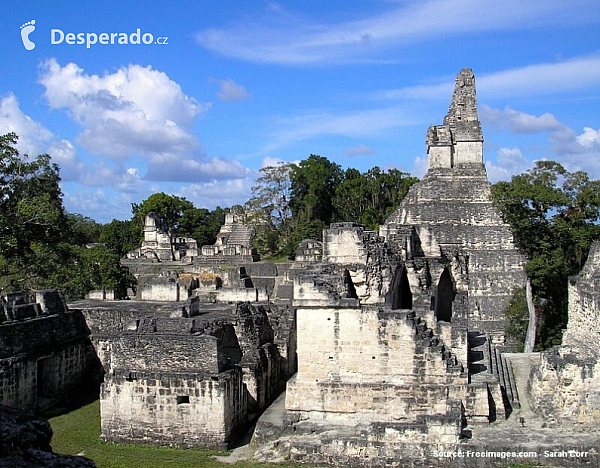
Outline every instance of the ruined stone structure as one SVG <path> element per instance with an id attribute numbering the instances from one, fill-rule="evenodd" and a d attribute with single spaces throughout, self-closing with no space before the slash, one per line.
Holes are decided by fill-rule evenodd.
<path id="1" fill-rule="evenodd" d="M 25 293 L 13 293 L 2 296 L 0 308 L 0 404 L 23 409 L 36 410 L 53 404 L 76 391 L 87 380 L 91 348 L 88 340 L 89 330 L 80 312 L 68 310 L 62 296 L 56 291 L 37 291 L 35 302 L 29 302 Z"/>
<path id="2" fill-rule="evenodd" d="M 128 253 L 126 257 L 130 259 L 145 259 L 162 262 L 169 261 L 176 261 L 191 262 L 193 258 L 198 256 L 198 250 L 197 243 L 193 238 L 181 237 L 177 237 L 172 234 L 169 227 L 159 216 L 154 213 L 150 213 L 145 217 L 144 228 L 144 239 L 140 248 Z"/>
<path id="3" fill-rule="evenodd" d="M 162 220 L 152 213 L 146 217 L 144 232 L 145 238 L 141 248 L 127 254 L 120 262 L 137 278 L 137 287 L 135 291 L 130 291 L 130 296 L 139 300 L 156 301 L 185 301 L 193 295 L 201 295 L 209 302 L 225 302 L 234 300 L 249 301 L 270 300 L 273 288 L 263 285 L 264 281 L 253 282 L 245 272 L 251 264 L 260 260 L 252 244 L 254 236 L 254 226 L 242 224 L 240 215 L 233 213 L 227 213 L 214 245 L 205 245 L 199 250 L 194 239 L 173 237 Z M 113 300 L 117 298 L 113 291 L 90 291 L 88 299 Z"/>
<path id="4" fill-rule="evenodd" d="M 182 304 L 172 303 L 146 303 L 135 301 L 108 302 L 87 301 L 71 305 L 80 309 L 92 332 L 92 340 L 104 371 L 100 397 L 103 440 L 117 442 L 134 442 L 167 446 L 206 448 L 225 448 L 248 424 L 256 414 L 260 414 L 279 392 L 284 382 L 295 370 L 295 324 L 293 311 L 288 307 L 242 303 L 231 305 L 203 305 L 197 296 Z"/>
<path id="5" fill-rule="evenodd" d="M 288 383 L 285 399 L 285 416 L 278 433 L 260 422 L 255 436 L 263 444 L 255 456 L 264 460 L 277 456 L 310 463 L 328 463 L 357 466 L 399 466 L 429 457 L 431 451 L 455 450 L 467 428 L 504 419 L 510 410 L 510 373 L 499 352 L 506 346 L 503 311 L 515 288 L 525 285 L 524 261 L 514 246 L 511 233 L 492 204 L 490 187 L 483 162 L 483 139 L 477 115 L 474 75 L 466 68 L 459 73 L 450 109 L 443 125 L 430 127 L 427 137 L 429 169 L 423 181 L 413 186 L 402 203 L 376 234 L 354 223 L 337 223 L 323 233 L 322 263 L 307 264 L 294 278 L 293 305 L 297 308 L 298 372 Z"/>
<path id="6" fill-rule="evenodd" d="M 592 246 L 586 263 L 579 275 L 569 278 L 569 293 L 568 326 L 563 336 L 562 345 L 540 354 L 540 364 L 532 369 L 527 390 L 534 410 L 545 419 L 548 425 L 564 427 L 573 426 L 586 430 L 597 430 L 600 425 L 600 243 L 596 242 Z"/>
<path id="7" fill-rule="evenodd" d="M 198 261 L 203 262 L 209 261 L 230 262 L 234 260 L 238 262 L 251 262 L 259 260 L 256 250 L 252 247 L 252 243 L 254 236 L 254 227 L 250 225 L 246 225 L 241 222 L 239 215 L 232 213 L 226 213 L 225 222 L 217 235 L 217 239 L 214 245 L 204 245 L 201 250 L 202 258 Z"/>

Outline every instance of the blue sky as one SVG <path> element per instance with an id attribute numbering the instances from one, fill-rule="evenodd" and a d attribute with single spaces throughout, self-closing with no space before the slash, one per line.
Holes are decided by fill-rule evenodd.
<path id="1" fill-rule="evenodd" d="M 463 66 L 474 69 L 485 141 L 484 156 L 491 181 L 506 179 L 529 168 L 536 159 L 555 159 L 571 170 L 583 170 L 600 179 L 600 3 L 596 0 L 447 0 L 293 1 L 83 2 L 10 0 L 1 14 L 0 135 L 13 130 L 20 135 L 19 149 L 26 154 L 49 153 L 60 166 L 65 208 L 103 222 L 131 217 L 130 206 L 161 190 L 187 198 L 200 207 L 228 206 L 246 201 L 259 168 L 282 161 L 298 161 L 312 154 L 322 155 L 346 168 L 397 168 L 421 177 L 426 165 L 425 133 L 430 124 L 441 124 L 449 106 L 455 76 Z M 116 33 L 111 44 L 76 44 L 79 32 L 93 43 L 93 35 Z M 28 36 L 36 47 L 26 50 L 22 26 L 33 29 Z M 130 44 L 139 28 L 141 38 L 152 44 Z M 66 44 L 67 33 L 74 33 L 74 44 Z"/>

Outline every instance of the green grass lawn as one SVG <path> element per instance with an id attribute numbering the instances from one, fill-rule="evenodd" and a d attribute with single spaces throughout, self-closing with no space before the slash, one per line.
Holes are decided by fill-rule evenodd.
<path id="1" fill-rule="evenodd" d="M 164 467 L 183 468 L 225 468 L 232 465 L 223 464 L 211 458 L 211 455 L 225 453 L 203 450 L 186 450 L 119 444 L 100 443 L 98 439 L 100 432 L 99 400 L 93 402 L 61 416 L 54 417 L 49 420 L 53 430 L 52 448 L 54 452 L 75 455 L 80 454 L 94 460 L 98 468 L 160 468 Z M 289 468 L 293 465 L 264 465 L 241 461 L 232 466 L 239 468 L 252 468 L 268 466 L 272 468 Z"/>

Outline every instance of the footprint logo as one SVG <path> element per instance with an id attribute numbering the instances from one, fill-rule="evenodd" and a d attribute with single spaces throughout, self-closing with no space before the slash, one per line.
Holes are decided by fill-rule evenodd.
<path id="1" fill-rule="evenodd" d="M 28 50 L 31 50 L 35 48 L 35 44 L 29 38 L 30 33 L 35 30 L 35 20 L 31 20 L 21 26 L 21 35 L 24 47 Z"/>

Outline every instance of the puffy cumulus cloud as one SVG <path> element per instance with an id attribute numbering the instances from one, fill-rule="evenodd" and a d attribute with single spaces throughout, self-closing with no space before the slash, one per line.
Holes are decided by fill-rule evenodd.
<path id="1" fill-rule="evenodd" d="M 185 158 L 181 158 L 174 155 L 161 155 L 155 157 L 151 160 L 146 174 L 144 179 L 154 181 L 169 181 L 192 182 L 229 179 L 240 179 L 248 176 L 249 170 L 237 161 L 218 158 L 203 159 Z"/>
<path id="2" fill-rule="evenodd" d="M 594 129 L 590 127 L 584 127 L 582 134 L 576 137 L 577 142 L 584 148 L 591 148 L 595 147 L 597 149 L 600 145 L 600 130 Z"/>
<path id="3" fill-rule="evenodd" d="M 121 158 L 131 155 L 150 157 L 161 154 L 183 154 L 198 150 L 200 144 L 191 132 L 195 119 L 209 108 L 183 93 L 181 87 L 164 73 L 151 68 L 131 64 L 111 74 L 107 73 L 102 76 L 86 74 L 83 69 L 73 63 L 62 66 L 53 58 L 42 64 L 39 82 L 45 87 L 44 95 L 52 108 L 64 108 L 83 130 L 79 138 L 80 143 L 93 153 L 115 158 Z"/>
<path id="4" fill-rule="evenodd" d="M 125 168 L 119 165 L 114 167 L 105 161 L 100 161 L 91 167 L 79 177 L 78 182 L 90 187 L 100 187 L 113 189 L 121 193 L 134 194 L 142 194 L 148 191 L 147 183 L 140 175 L 139 169 L 131 167 Z"/>
<path id="5" fill-rule="evenodd" d="M 344 149 L 344 154 L 347 156 L 352 157 L 377 154 L 375 150 L 363 144 L 361 144 L 357 147 L 352 147 Z"/>
<path id="6" fill-rule="evenodd" d="M 0 134 L 4 134 L 12 132 L 18 135 L 19 139 L 17 144 L 17 148 L 21 154 L 27 154 L 33 156 L 47 152 L 47 147 L 49 140 L 53 139 L 53 134 L 41 124 L 37 122 L 29 116 L 22 112 L 17 99 L 13 94 L 9 94 L 0 99 Z"/>
<path id="7" fill-rule="evenodd" d="M 219 90 L 217 94 L 218 98 L 224 101 L 239 101 L 249 99 L 251 98 L 251 94 L 248 92 L 244 86 L 236 84 L 233 80 L 229 79 L 225 80 L 220 80 L 212 79 L 219 84 Z"/>
<path id="8" fill-rule="evenodd" d="M 88 166 L 78 157 L 76 149 L 69 140 L 55 140 L 52 132 L 21 111 L 17 98 L 11 93 L 0 100 L 0 134 L 15 132 L 19 137 L 17 148 L 21 154 L 27 154 L 33 156 L 44 153 L 50 154 L 53 162 L 59 165 L 61 178 L 64 181 L 76 181 L 86 179 L 88 172 Z"/>
<path id="9" fill-rule="evenodd" d="M 527 160 L 523 155 L 521 149 L 517 148 L 500 148 L 496 156 L 496 162 L 489 160 L 485 162 L 490 182 L 494 183 L 503 180 L 510 180 L 515 175 L 522 173 L 531 167 L 532 163 Z"/>
<path id="10" fill-rule="evenodd" d="M 556 159 L 563 164 L 570 170 L 582 170 L 589 173 L 592 178 L 600 179 L 600 159 L 598 156 L 600 153 L 600 129 L 596 129 L 589 127 L 584 127 L 582 133 L 579 134 L 571 128 L 565 126 L 564 128 L 552 134 L 550 138 L 552 150 L 560 157 Z"/>
<path id="11" fill-rule="evenodd" d="M 507 106 L 504 110 L 495 109 L 483 104 L 480 108 L 479 114 L 483 123 L 487 123 L 496 128 L 502 130 L 507 130 L 514 134 L 527 134 L 560 130 L 565 126 L 557 120 L 555 116 L 549 113 L 545 113 L 540 116 L 537 116 L 523 112 L 514 110 Z"/>
<path id="12" fill-rule="evenodd" d="M 82 213 L 101 223 L 108 223 L 114 219 L 125 220 L 131 218 L 131 203 L 138 203 L 151 194 L 147 192 L 142 196 L 125 193 L 117 193 L 113 190 L 108 188 L 89 188 L 80 186 L 76 188 L 69 187 L 63 190 L 64 194 L 63 199 L 66 210 L 73 213 Z"/>
<path id="13" fill-rule="evenodd" d="M 66 140 L 52 141 L 47 148 L 47 152 L 51 157 L 53 162 L 57 163 L 60 168 L 60 173 L 62 181 L 74 181 L 79 180 L 85 177 L 88 171 L 87 165 L 77 157 L 77 153 L 75 148 L 70 141 Z"/>
<path id="14" fill-rule="evenodd" d="M 205 207 L 212 209 L 217 206 L 232 206 L 237 204 L 242 205 L 249 199 L 251 193 L 251 189 L 257 176 L 257 172 L 250 172 L 247 178 L 221 181 L 213 180 L 208 182 L 192 184 L 182 187 L 176 195 L 182 196 L 191 201 L 197 206 Z"/>

